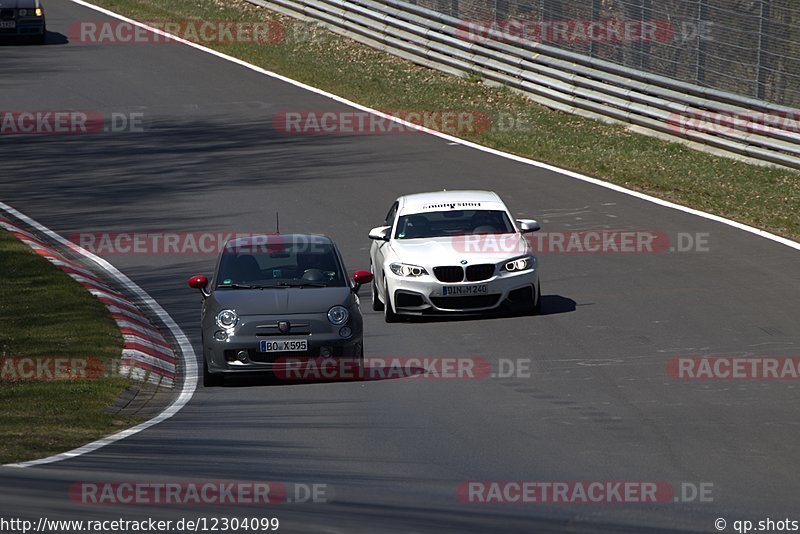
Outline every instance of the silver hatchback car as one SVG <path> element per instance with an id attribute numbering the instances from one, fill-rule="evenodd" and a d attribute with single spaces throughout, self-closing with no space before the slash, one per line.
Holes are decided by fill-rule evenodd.
<path id="1" fill-rule="evenodd" d="M 347 275 L 342 258 L 334 242 L 327 236 L 301 234 L 249 236 L 228 241 L 220 254 L 215 272 L 211 279 L 198 275 L 189 279 L 190 287 L 200 290 L 203 298 L 201 316 L 202 326 L 203 380 L 205 386 L 221 386 L 225 375 L 246 372 L 276 372 L 299 358 L 348 358 L 361 362 L 363 358 L 363 339 L 362 320 L 357 293 L 360 286 L 373 280 L 370 271 L 356 271 L 351 280 Z"/>

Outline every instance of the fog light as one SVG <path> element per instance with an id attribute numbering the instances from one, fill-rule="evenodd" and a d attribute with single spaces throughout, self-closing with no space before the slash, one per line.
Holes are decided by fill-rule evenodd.
<path id="1" fill-rule="evenodd" d="M 344 338 L 348 338 L 352 335 L 352 331 L 350 327 L 342 327 L 339 331 L 339 335 Z"/>
<path id="2" fill-rule="evenodd" d="M 228 337 L 228 336 L 227 332 L 223 331 L 216 331 L 213 336 L 216 341 L 226 341 Z"/>
<path id="3" fill-rule="evenodd" d="M 320 356 L 323 357 L 330 357 L 331 353 L 331 351 L 329 347 L 323 346 L 324 347 L 320 347 Z"/>
<path id="4" fill-rule="evenodd" d="M 242 362 L 246 361 L 248 357 L 248 352 L 245 350 L 239 350 L 237 354 L 237 359 Z"/>

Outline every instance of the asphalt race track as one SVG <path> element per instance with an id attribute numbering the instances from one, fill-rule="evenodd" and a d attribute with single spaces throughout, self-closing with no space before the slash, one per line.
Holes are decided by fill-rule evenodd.
<path id="1" fill-rule="evenodd" d="M 800 264 L 797 251 L 731 227 L 427 135 L 287 135 L 273 130 L 272 115 L 286 111 L 347 110 L 343 105 L 186 46 L 157 44 L 101 46 L 66 42 L 69 23 L 106 17 L 65 0 L 48 2 L 49 46 L 0 46 L 2 109 L 75 109 L 144 114 L 144 133 L 0 136 L 0 199 L 64 236 L 79 232 L 274 232 L 274 213 L 281 211 L 281 230 L 326 233 L 338 242 L 350 271 L 369 267 L 367 230 L 380 225 L 391 202 L 400 194 L 439 189 L 490 189 L 499 192 L 514 213 L 539 219 L 548 232 L 608 229 L 708 235 L 708 252 L 541 254 L 540 261 L 545 313 L 540 316 L 418 321 L 387 325 L 371 307 L 368 287 L 361 290 L 367 356 L 448 356 L 531 361 L 530 377 L 438 380 L 404 379 L 286 385 L 244 380 L 215 390 L 199 387 L 191 402 L 172 419 L 92 454 L 38 468 L 0 468 L 0 516 L 82 519 L 277 516 L 285 532 L 386 532 L 715 531 L 714 519 L 783 519 L 799 512 L 797 381 L 787 380 L 690 381 L 672 379 L 665 370 L 668 359 L 688 355 L 798 355 L 800 348 Z M 250 506 L 90 506 L 70 501 L 67 489 L 77 481 L 267 481 L 328 485 L 329 502 Z M 667 481 L 672 484 L 713 484 L 712 502 L 667 502 L 652 504 L 469 504 L 457 499 L 458 485 L 471 480 L 590 481 Z M 189 275 L 212 272 L 214 256 L 199 254 L 121 254 L 104 256 L 156 299 L 199 348 L 199 295 L 185 285 Z"/>

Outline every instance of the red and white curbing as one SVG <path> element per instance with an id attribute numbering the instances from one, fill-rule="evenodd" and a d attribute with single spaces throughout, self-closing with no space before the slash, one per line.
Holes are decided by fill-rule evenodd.
<path id="1" fill-rule="evenodd" d="M 145 380 L 156 385 L 172 388 L 175 382 L 177 360 L 172 348 L 159 331 L 133 303 L 82 266 L 68 259 L 52 247 L 43 243 L 33 234 L 5 219 L 0 218 L 0 227 L 5 229 L 36 252 L 87 289 L 92 294 L 104 303 L 117 324 L 124 339 L 124 343 L 119 370 L 120 374 L 139 381 Z"/>

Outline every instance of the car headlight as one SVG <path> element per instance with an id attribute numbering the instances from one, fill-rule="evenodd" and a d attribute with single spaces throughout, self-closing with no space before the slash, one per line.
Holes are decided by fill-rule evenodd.
<path id="1" fill-rule="evenodd" d="M 422 267 L 414 265 L 399 263 L 393 263 L 389 265 L 390 269 L 394 274 L 398 276 L 411 277 L 417 277 L 428 274 L 426 270 Z"/>
<path id="2" fill-rule="evenodd" d="M 36 8 L 35 10 L 35 14 L 38 18 L 39 17 L 43 16 L 43 10 L 40 8 Z"/>
<path id="3" fill-rule="evenodd" d="M 327 316 L 329 321 L 333 324 L 338 326 L 346 323 L 349 317 L 349 312 L 345 307 L 337 305 L 332 307 L 328 312 Z"/>
<path id="4" fill-rule="evenodd" d="M 18 11 L 18 15 L 22 17 L 24 17 L 28 15 L 28 10 L 26 9 L 19 9 Z"/>
<path id="5" fill-rule="evenodd" d="M 503 270 L 510 272 L 514 272 L 526 270 L 534 266 L 535 262 L 534 258 L 530 257 L 522 257 L 524 258 L 519 258 L 508 261 L 503 265 Z"/>
<path id="6" fill-rule="evenodd" d="M 223 310 L 216 315 L 216 321 L 217 325 L 221 328 L 230 329 L 236 326 L 238 322 L 238 315 L 234 311 L 230 310 Z"/>

